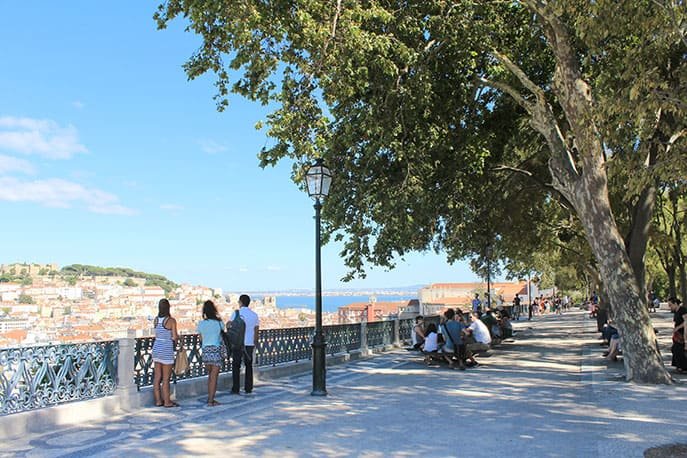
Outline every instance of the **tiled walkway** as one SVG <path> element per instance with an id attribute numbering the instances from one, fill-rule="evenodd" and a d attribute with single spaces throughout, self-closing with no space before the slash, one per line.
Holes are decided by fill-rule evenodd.
<path id="1" fill-rule="evenodd" d="M 217 398 L 223 405 L 213 408 L 205 407 L 205 397 L 181 400 L 181 409 L 148 408 L 136 414 L 115 417 L 99 423 L 32 436 L 0 444 L 0 456 L 60 456 L 277 456 L 281 458 L 300 456 L 332 457 L 347 456 L 387 457 L 391 456 L 640 457 L 647 447 L 675 442 L 687 442 L 684 413 L 687 408 L 687 390 L 684 385 L 654 387 L 627 384 L 621 381 L 622 362 L 606 364 L 600 355 L 595 324 L 578 311 L 560 317 L 547 316 L 516 324 L 516 342 L 502 344 L 480 367 L 461 372 L 442 367 L 426 367 L 417 354 L 401 350 L 329 368 L 327 378 L 328 397 L 310 397 L 311 374 L 256 385 L 255 394 L 236 396 L 221 393 Z M 665 330 L 670 326 L 668 313 L 655 314 L 655 325 Z M 660 333 L 663 354 L 669 356 L 668 331 Z"/>

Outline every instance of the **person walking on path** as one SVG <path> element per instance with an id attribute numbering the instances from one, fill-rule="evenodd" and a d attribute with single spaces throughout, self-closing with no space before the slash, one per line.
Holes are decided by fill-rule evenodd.
<path id="1" fill-rule="evenodd" d="M 675 297 L 670 297 L 668 301 L 669 306 L 674 315 L 673 345 L 671 349 L 672 355 L 672 366 L 676 367 L 676 373 L 687 373 L 687 330 L 685 322 L 687 319 L 687 308 L 683 305 L 679 299 Z"/>
<path id="2" fill-rule="evenodd" d="M 211 407 L 219 405 L 215 398 L 216 391 L 219 372 L 226 355 L 224 344 L 221 339 L 221 332 L 223 329 L 223 322 L 219 316 L 215 304 L 210 300 L 206 300 L 203 305 L 202 314 L 203 320 L 198 323 L 197 327 L 197 331 L 200 335 L 202 344 L 202 360 L 206 367 L 208 374 L 208 394 L 207 405 Z"/>
<path id="3" fill-rule="evenodd" d="M 253 389 L 253 359 L 254 351 L 258 341 L 259 329 L 259 316 L 252 310 L 248 308 L 251 300 L 248 295 L 243 294 L 239 298 L 240 309 L 232 316 L 232 320 L 236 319 L 236 313 L 245 323 L 244 347 L 232 348 L 232 394 L 238 394 L 240 390 L 240 374 L 241 362 L 243 359 L 245 366 L 245 376 L 244 387 L 245 393 L 251 393 Z M 231 321 L 226 325 L 229 328 Z"/>
<path id="4" fill-rule="evenodd" d="M 518 293 L 516 293 L 514 298 L 513 301 L 513 315 L 516 320 L 519 320 L 519 318 L 521 311 L 520 309 L 521 305 L 521 300 Z"/>
<path id="5" fill-rule="evenodd" d="M 154 321 L 155 340 L 153 345 L 152 356 L 154 363 L 153 390 L 155 406 L 174 407 L 180 406 L 171 400 L 170 395 L 170 379 L 175 359 L 175 343 L 178 339 L 177 326 L 176 320 L 170 315 L 170 302 L 166 299 L 160 299 L 158 306 L 158 315 Z"/>

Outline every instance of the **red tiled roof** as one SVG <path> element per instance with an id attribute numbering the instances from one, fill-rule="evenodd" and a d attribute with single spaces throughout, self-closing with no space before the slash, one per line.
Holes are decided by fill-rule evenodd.
<path id="1" fill-rule="evenodd" d="M 14 329 L 16 330 L 11 330 L 0 334 L 0 337 L 7 338 L 5 339 L 16 341 L 22 341 L 27 337 L 28 331 L 29 330 L 21 329 Z"/>

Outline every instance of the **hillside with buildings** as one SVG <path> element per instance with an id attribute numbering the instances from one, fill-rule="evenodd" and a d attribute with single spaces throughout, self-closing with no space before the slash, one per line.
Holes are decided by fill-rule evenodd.
<path id="1" fill-rule="evenodd" d="M 225 293 L 220 288 L 176 283 L 160 275 L 139 272 L 126 268 L 106 268 L 77 264 L 61 268 L 54 264 L 0 264 L 0 347 L 35 344 L 83 342 L 121 338 L 133 333 L 138 337 L 152 335 L 152 321 L 157 314 L 157 304 L 164 296 L 170 300 L 173 315 L 177 320 L 180 334 L 195 333 L 197 323 L 201 320 L 202 302 L 212 299 L 225 320 L 238 305 L 238 293 Z M 417 314 L 437 314 L 449 307 L 462 307 L 465 311 L 476 293 L 483 297 L 486 290 L 484 283 L 435 283 L 419 289 L 418 300 L 392 301 L 377 301 L 374 295 L 366 302 L 354 302 L 338 308 L 337 312 L 323 313 L 323 325 L 413 317 Z M 261 329 L 313 326 L 315 321 L 314 310 L 302 308 L 278 308 L 276 295 L 265 295 L 262 299 L 255 299 L 250 306 L 260 315 Z M 525 303 L 527 296 L 527 282 L 492 284 L 493 306 L 511 302 L 515 293 L 520 293 Z"/>
<path id="2" fill-rule="evenodd" d="M 215 302 L 222 316 L 226 318 L 238 305 L 238 294 L 224 294 L 220 288 L 183 284 L 178 285 L 159 275 L 143 273 L 124 268 L 101 268 L 93 266 L 74 265 L 61 269 L 55 264 L 26 264 L 0 265 L 0 347 L 31 344 L 85 342 L 96 340 L 106 340 L 125 337 L 131 330 L 137 337 L 151 335 L 152 321 L 157 314 L 157 305 L 160 299 L 166 297 L 170 300 L 173 315 L 177 320 L 181 334 L 195 333 L 196 325 L 201 318 L 202 303 L 209 298 Z M 250 305 L 261 315 L 261 328 L 309 326 L 314 322 L 314 312 L 310 310 L 277 309 L 275 297 L 266 297 L 264 301 L 255 301 Z M 326 324 L 335 323 L 335 314 L 328 314 L 323 318 Z"/>

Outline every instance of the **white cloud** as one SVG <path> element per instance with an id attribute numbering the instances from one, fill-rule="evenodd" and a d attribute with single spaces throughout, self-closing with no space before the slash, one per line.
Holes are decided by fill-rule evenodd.
<path id="1" fill-rule="evenodd" d="M 277 272 L 282 270 L 282 268 L 280 266 L 270 265 L 268 267 L 267 265 L 267 270 L 270 271 Z"/>
<path id="2" fill-rule="evenodd" d="M 86 105 L 82 102 L 78 100 L 76 100 L 72 102 L 72 106 L 75 108 L 79 109 L 83 109 L 85 106 Z"/>
<path id="3" fill-rule="evenodd" d="M 48 207 L 61 208 L 70 208 L 74 206 L 84 206 L 88 211 L 101 214 L 128 215 L 135 214 L 133 210 L 121 205 L 117 196 L 98 189 L 85 187 L 77 183 L 55 178 L 42 180 L 24 181 L 11 177 L 0 177 L 0 201 L 21 202 L 34 202 Z"/>
<path id="4" fill-rule="evenodd" d="M 229 149 L 225 146 L 213 140 L 203 139 L 198 142 L 201 147 L 203 151 L 209 154 L 215 154 L 223 152 Z"/>
<path id="5" fill-rule="evenodd" d="M 11 172 L 17 172 L 27 174 L 34 174 L 35 170 L 32 164 L 26 160 L 20 159 L 13 157 L 0 154 L 0 174 L 3 174 Z"/>
<path id="6" fill-rule="evenodd" d="M 180 211 L 184 209 L 184 207 L 180 205 L 172 204 L 162 204 L 161 206 L 160 204 L 160 209 L 168 211 L 175 213 Z"/>
<path id="7" fill-rule="evenodd" d="M 239 268 L 239 272 L 249 272 L 249 269 L 247 267 L 243 266 L 242 266 L 240 267 Z"/>
<path id="8" fill-rule="evenodd" d="M 75 127 L 71 125 L 64 127 L 51 120 L 44 120 L 6 116 L 0 118 L 0 150 L 6 150 L 26 154 L 34 154 L 51 159 L 67 159 L 79 153 L 87 153 L 86 147 L 79 142 L 78 133 Z"/>

